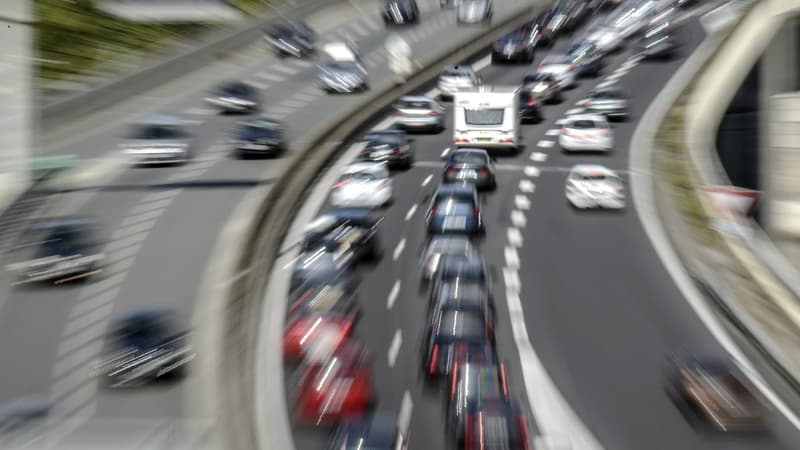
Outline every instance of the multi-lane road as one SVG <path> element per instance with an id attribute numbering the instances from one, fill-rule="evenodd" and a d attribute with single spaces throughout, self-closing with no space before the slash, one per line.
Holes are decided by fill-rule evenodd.
<path id="1" fill-rule="evenodd" d="M 687 350 L 724 354 L 686 302 L 665 269 L 645 233 L 630 196 L 625 212 L 577 211 L 569 207 L 564 196 L 565 173 L 576 163 L 600 163 L 617 171 L 629 180 L 629 143 L 638 123 L 648 106 L 705 34 L 695 17 L 688 18 L 682 33 L 684 44 L 682 56 L 667 62 L 644 62 L 630 49 L 608 57 L 605 73 L 600 78 L 582 80 L 578 88 L 568 92 L 563 104 L 545 107 L 543 123 L 522 126 L 525 147 L 517 156 L 498 159 L 498 189 L 482 197 L 482 210 L 487 232 L 478 244 L 494 278 L 498 302 L 497 349 L 508 362 L 511 388 L 528 405 L 538 432 L 555 434 L 556 443 L 576 437 L 574 425 L 561 422 L 546 385 L 551 380 L 576 417 L 603 448 L 616 450 L 661 449 L 797 449 L 798 431 L 777 413 L 769 418 L 769 434 L 749 438 L 712 436 L 694 430 L 664 392 L 667 356 Z M 386 252 L 380 264 L 364 269 L 360 297 L 363 314 L 356 333 L 373 354 L 379 410 L 409 415 L 409 449 L 445 448 L 442 396 L 423 389 L 420 364 L 421 341 L 426 322 L 427 304 L 418 279 L 419 259 L 426 236 L 423 217 L 428 200 L 441 179 L 442 159 L 452 146 L 452 129 L 436 135 L 415 135 L 416 163 L 411 170 L 394 174 L 395 201 L 385 212 L 381 235 Z M 614 125 L 615 149 L 608 155 L 565 155 L 557 146 L 558 121 L 597 84 L 617 79 L 631 98 L 631 120 Z M 485 58 L 474 62 L 486 84 L 517 86 L 528 66 L 489 66 Z M 296 448 L 306 450 L 324 447 L 326 430 L 295 429 Z M 316 188 L 315 197 L 325 196 L 329 187 L 324 181 Z M 564 50 L 567 44 L 563 38 L 552 51 Z M 547 51 L 539 50 L 534 67 Z M 287 385 L 295 374 L 287 373 Z"/>
<path id="2" fill-rule="evenodd" d="M 108 243 L 104 250 L 110 264 L 100 278 L 86 285 L 16 288 L 5 287 L 0 299 L 0 355 L 3 375 L 0 384 L 0 403 L 31 394 L 47 397 L 51 404 L 49 430 L 63 444 L 78 448 L 108 437 L 108 430 L 114 430 L 114 441 L 120 445 L 135 445 L 169 429 L 198 438 L 207 430 L 209 412 L 202 411 L 197 377 L 190 376 L 185 382 L 151 389 L 116 392 L 103 389 L 90 374 L 109 324 L 118 315 L 137 309 L 154 307 L 174 309 L 191 325 L 195 311 L 195 299 L 215 240 L 234 207 L 251 187 L 268 184 L 283 173 L 289 158 L 241 161 L 231 158 L 225 142 L 238 117 L 218 114 L 203 104 L 204 91 L 225 79 L 241 79 L 255 86 L 263 96 L 266 114 L 283 120 L 292 146 L 299 145 L 324 122 L 363 97 L 359 94 L 330 96 L 318 89 L 316 60 L 278 60 L 263 43 L 256 43 L 207 67 L 101 113 L 80 119 L 60 129 L 46 130 L 38 139 L 41 151 L 48 154 L 77 154 L 87 162 L 80 174 L 86 189 L 57 197 L 57 209 L 63 213 L 96 216 L 104 226 Z M 389 82 L 384 43 L 390 32 L 400 33 L 410 43 L 418 61 L 435 54 L 437 48 L 466 41 L 480 30 L 456 27 L 453 11 L 441 12 L 434 0 L 419 1 L 423 19 L 418 26 L 387 31 L 381 21 L 378 2 L 354 0 L 316 12 L 306 20 L 326 40 L 353 38 L 359 45 L 374 88 Z M 169 114 L 185 119 L 199 157 L 185 166 L 174 168 L 131 168 L 120 158 L 116 147 L 131 119 L 149 113 Z M 516 1 L 497 5 L 495 16 L 501 19 L 526 2 Z"/>

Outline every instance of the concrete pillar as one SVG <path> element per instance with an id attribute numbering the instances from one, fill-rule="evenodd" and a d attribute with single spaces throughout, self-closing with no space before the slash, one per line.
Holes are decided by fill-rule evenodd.
<path id="1" fill-rule="evenodd" d="M 0 213 L 30 186 L 31 177 L 27 162 L 31 155 L 33 122 L 32 113 L 32 83 L 33 31 L 30 25 L 33 21 L 32 0 L 2 0 L 0 11 Z"/>

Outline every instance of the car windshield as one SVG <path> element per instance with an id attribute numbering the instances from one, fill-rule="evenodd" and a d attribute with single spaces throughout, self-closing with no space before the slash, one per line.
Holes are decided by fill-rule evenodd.
<path id="1" fill-rule="evenodd" d="M 465 255 L 470 253 L 472 246 L 468 239 L 456 239 L 438 238 L 431 241 L 428 252 L 433 254 L 450 255 Z"/>
<path id="2" fill-rule="evenodd" d="M 600 173 L 576 173 L 573 178 L 580 181 L 602 181 L 613 180 L 613 179 L 604 174 Z"/>
<path id="3" fill-rule="evenodd" d="M 447 311 L 441 314 L 439 325 L 439 342 L 446 342 L 453 339 L 479 340 L 485 336 L 485 327 L 481 313 L 460 311 Z"/>
<path id="4" fill-rule="evenodd" d="M 449 200 L 438 203 L 436 210 L 436 216 L 460 216 L 471 215 L 473 209 L 471 204 L 464 202 L 460 202 Z"/>
<path id="5" fill-rule="evenodd" d="M 486 295 L 485 286 L 481 283 L 470 280 L 465 280 L 457 279 L 442 286 L 441 297 L 446 303 L 462 303 L 474 304 L 478 301 L 485 299 Z"/>
<path id="6" fill-rule="evenodd" d="M 454 152 L 450 157 L 450 163 L 457 164 L 481 165 L 485 165 L 487 163 L 486 156 L 478 153 L 472 152 Z"/>
<path id="7" fill-rule="evenodd" d="M 178 139 L 186 137 L 185 133 L 177 125 L 161 125 L 146 124 L 142 125 L 136 126 L 129 136 L 130 139 L 145 140 Z"/>
<path id="8" fill-rule="evenodd" d="M 406 100 L 398 103 L 398 107 L 404 109 L 423 109 L 428 110 L 433 108 L 430 102 L 422 100 Z"/>
<path id="9" fill-rule="evenodd" d="M 500 108 L 496 109 L 464 109 L 465 121 L 468 125 L 489 126 L 501 125 L 503 122 L 505 109 Z"/>

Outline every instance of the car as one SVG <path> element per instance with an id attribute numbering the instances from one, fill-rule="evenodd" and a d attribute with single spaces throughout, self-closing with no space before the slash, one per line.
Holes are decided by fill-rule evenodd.
<path id="1" fill-rule="evenodd" d="M 136 165 L 158 165 L 187 163 L 192 159 L 194 152 L 190 142 L 191 136 L 185 128 L 185 122 L 175 117 L 160 115 L 153 115 L 137 120 L 130 128 L 124 142 L 120 144 L 123 154 L 130 158 L 132 163 Z"/>
<path id="2" fill-rule="evenodd" d="M 698 0 L 674 0 L 674 5 L 681 8 L 687 8 L 694 5 L 698 3 Z"/>
<path id="3" fill-rule="evenodd" d="M 424 338 L 425 346 L 423 358 L 423 366 L 427 382 L 448 381 L 453 369 L 457 364 L 481 354 L 488 358 L 494 352 L 487 322 L 482 314 L 473 312 L 464 312 L 456 310 L 438 311 L 431 321 Z"/>
<path id="4" fill-rule="evenodd" d="M 332 61 L 326 63 L 320 67 L 320 73 L 319 77 L 323 90 L 329 93 L 350 93 L 366 91 L 369 89 L 366 69 L 357 61 Z"/>
<path id="5" fill-rule="evenodd" d="M 456 92 L 467 91 L 471 91 L 481 85 L 481 80 L 470 65 L 453 65 L 443 69 L 438 78 L 437 86 L 440 92 L 440 97 L 444 99 L 451 99 Z"/>
<path id="6" fill-rule="evenodd" d="M 554 76 L 559 87 L 563 90 L 572 89 L 577 85 L 577 79 L 573 59 L 567 55 L 563 54 L 551 54 L 544 57 L 536 73 L 548 73 Z"/>
<path id="7" fill-rule="evenodd" d="M 182 377 L 188 364 L 196 357 L 189 341 L 189 332 L 179 326 L 176 315 L 173 311 L 158 309 L 149 309 L 133 312 L 118 319 L 111 325 L 106 349 L 97 371 L 104 379 L 109 387 L 116 388 L 133 387 L 168 378 L 175 379 Z"/>
<path id="8" fill-rule="evenodd" d="M 542 28 L 540 23 L 534 18 L 517 28 L 516 33 L 524 38 L 532 49 L 538 48 L 541 43 L 541 34 Z"/>
<path id="9" fill-rule="evenodd" d="M 330 250 L 325 247 L 321 247 L 301 253 L 296 259 L 292 267 L 292 272 L 290 278 L 290 293 L 297 289 L 328 284 L 335 281 L 354 286 L 358 283 L 358 279 L 353 270 L 356 256 L 349 243 L 336 236 L 325 242 L 329 245 L 339 245 L 344 248 L 340 251 L 338 249 Z M 343 229 L 338 233 L 345 233 Z"/>
<path id="10" fill-rule="evenodd" d="M 639 42 L 639 50 L 643 58 L 652 60 L 657 59 L 667 59 L 673 57 L 676 53 L 680 46 L 678 39 L 673 32 L 671 28 L 667 25 L 662 24 L 646 31 Z"/>
<path id="11" fill-rule="evenodd" d="M 567 177 L 565 189 L 566 198 L 571 206 L 580 209 L 593 208 L 616 209 L 624 209 L 626 201 L 624 185 L 620 177 L 613 171 L 603 166 L 597 165 L 581 164 L 573 167 Z"/>
<path id="12" fill-rule="evenodd" d="M 453 436 L 452 442 L 463 442 L 464 422 L 468 414 L 475 412 L 483 402 L 511 402 L 506 372 L 506 368 L 503 362 L 492 360 L 465 361 L 456 364 L 452 372 L 447 400 L 447 425 Z"/>
<path id="13" fill-rule="evenodd" d="M 582 25 L 588 17 L 590 13 L 588 2 L 585 0 L 569 0 L 564 7 L 564 11 L 566 15 L 564 26 L 565 31 L 572 32 Z"/>
<path id="14" fill-rule="evenodd" d="M 527 419 L 516 402 L 501 400 L 483 400 L 467 412 L 463 421 L 463 431 L 458 434 L 464 438 L 456 442 L 456 448 L 467 450 L 474 450 L 494 448 L 500 449 L 531 450 L 531 438 L 528 428 Z"/>
<path id="15" fill-rule="evenodd" d="M 670 359 L 667 390 L 670 396 L 690 419 L 700 421 L 713 430 L 721 432 L 746 432 L 759 431 L 764 428 L 767 409 L 763 400 L 752 385 L 734 363 L 726 359 L 701 355 L 689 355 Z"/>
<path id="16" fill-rule="evenodd" d="M 271 44 L 279 56 L 291 56 L 301 58 L 314 53 L 314 44 L 317 38 L 317 34 L 304 22 L 300 20 L 285 19 L 275 24 L 269 29 L 265 31 L 264 37 L 267 42 Z"/>
<path id="17" fill-rule="evenodd" d="M 596 114 L 605 116 L 610 120 L 627 120 L 629 115 L 629 99 L 621 87 L 616 84 L 600 87 L 594 89 L 589 93 L 589 97 L 579 103 L 586 114 Z"/>
<path id="18" fill-rule="evenodd" d="M 470 183 L 475 185 L 477 189 L 495 189 L 497 184 L 493 159 L 485 149 L 463 148 L 464 147 L 453 150 L 449 153 L 443 171 L 442 179 L 444 183 Z"/>
<path id="19" fill-rule="evenodd" d="M 485 263 L 479 255 L 447 255 L 442 257 L 439 264 L 439 268 L 432 280 L 430 290 L 429 303 L 433 304 L 439 296 L 439 292 L 445 284 L 463 282 L 475 283 L 484 286 L 490 297 L 492 292 L 491 281 Z"/>
<path id="20" fill-rule="evenodd" d="M 427 222 L 427 229 L 429 234 L 462 233 L 472 235 L 484 233 L 484 226 L 480 210 L 480 208 L 473 207 L 470 203 L 453 199 L 449 199 L 438 203 L 431 208 L 429 219 Z"/>
<path id="21" fill-rule="evenodd" d="M 503 35 L 496 39 L 492 46 L 491 59 L 491 63 L 508 62 L 514 62 L 533 63 L 535 52 L 535 43 L 531 42 L 530 35 L 518 29 Z"/>
<path id="22" fill-rule="evenodd" d="M 554 35 L 553 30 L 547 27 L 550 16 L 549 10 L 543 12 L 535 17 L 532 21 L 527 22 L 538 29 L 538 46 L 548 47 L 552 47 L 558 36 Z"/>
<path id="23" fill-rule="evenodd" d="M 537 103 L 540 102 L 553 104 L 554 103 L 560 103 L 563 99 L 562 93 L 563 89 L 558 80 L 555 74 L 544 72 L 530 72 L 522 79 L 522 88 L 530 92 L 537 99 Z"/>
<path id="24" fill-rule="evenodd" d="M 358 419 L 366 413 L 373 399 L 372 375 L 370 357 L 364 345 L 348 341 L 338 346 L 328 354 L 323 350 L 323 357 L 308 358 L 297 386 L 295 421 L 300 424 L 321 425 L 337 424 L 347 420 Z"/>
<path id="25" fill-rule="evenodd" d="M 428 241 L 422 254 L 421 263 L 421 279 L 424 281 L 430 281 L 436 276 L 441 259 L 451 256 L 477 257 L 478 254 L 476 249 L 467 236 L 454 235 L 435 235 Z"/>
<path id="26" fill-rule="evenodd" d="M 14 285 L 45 282 L 60 284 L 81 280 L 87 280 L 102 272 L 105 256 L 101 248 L 101 243 L 98 238 L 99 230 L 98 222 L 93 218 L 76 216 L 65 216 L 54 218 L 36 220 L 24 234 L 24 244 L 19 247 L 25 254 L 22 261 L 9 264 L 6 269 L 15 275 Z"/>
<path id="27" fill-rule="evenodd" d="M 357 262 L 367 260 L 374 261 L 380 258 L 382 253 L 379 236 L 379 231 L 383 218 L 374 216 L 369 208 L 336 208 L 317 217 L 306 226 L 300 244 L 300 251 L 308 253 L 320 248 L 339 255 L 352 254 L 352 259 Z"/>
<path id="28" fill-rule="evenodd" d="M 287 147 L 287 140 L 284 133 L 282 123 L 276 119 L 265 117 L 260 117 L 251 120 L 240 122 L 232 134 L 231 143 L 234 152 L 237 156 L 242 158 L 251 156 L 268 157 L 278 156 L 284 153 Z"/>
<path id="29" fill-rule="evenodd" d="M 482 220 L 480 220 L 480 203 L 478 199 L 476 186 L 469 184 L 457 184 L 443 184 L 439 186 L 433 194 L 425 216 L 429 231 L 443 227 L 445 219 L 452 224 L 446 227 L 454 227 L 454 232 L 457 225 L 471 228 L 479 225 L 482 229 Z M 449 204 L 453 208 L 457 208 L 459 212 L 466 212 L 467 206 L 473 213 L 473 219 L 468 220 L 467 217 L 446 219 L 448 214 L 439 208 Z M 450 213 L 455 213 L 455 210 L 451 210 Z M 478 217 L 474 217 L 475 212 Z M 476 232 L 480 230 L 475 229 Z"/>
<path id="30" fill-rule="evenodd" d="M 479 207 L 479 201 L 477 191 L 474 185 L 463 183 L 448 183 L 446 184 L 441 184 L 432 194 L 428 210 L 428 214 L 430 214 L 430 209 L 436 204 L 444 200 L 453 199 L 469 203 L 475 207 Z"/>
<path id="31" fill-rule="evenodd" d="M 388 414 L 374 414 L 357 421 L 351 421 L 339 427 L 335 433 L 328 448 L 330 450 L 406 450 L 408 443 L 406 436 L 402 433 L 398 426 L 398 418 Z"/>
<path id="32" fill-rule="evenodd" d="M 606 55 L 614 53 L 618 51 L 623 47 L 625 38 L 619 30 L 613 27 L 600 24 L 589 29 L 583 39 L 584 42 L 591 43 L 603 54 Z"/>
<path id="33" fill-rule="evenodd" d="M 456 20 L 457 24 L 490 23 L 493 15 L 493 4 L 491 0 L 461 0 L 457 2 L 456 9 Z"/>
<path id="34" fill-rule="evenodd" d="M 579 151 L 591 151 L 608 152 L 613 149 L 613 133 L 605 116 L 594 114 L 576 114 L 566 118 L 560 131 L 558 142 L 562 150 L 566 152 Z"/>
<path id="35" fill-rule="evenodd" d="M 434 291 L 435 293 L 429 304 L 430 312 L 455 308 L 461 310 L 478 312 L 482 314 L 492 323 L 494 323 L 495 311 L 494 301 L 489 287 L 487 283 L 476 280 L 471 280 L 467 278 L 457 278 L 450 280 L 440 282 Z"/>
<path id="36" fill-rule="evenodd" d="M 338 180 L 332 187 L 330 202 L 335 207 L 375 208 L 389 205 L 393 198 L 393 186 L 387 163 L 383 162 L 378 163 L 370 162 L 356 162 L 344 167 Z"/>
<path id="37" fill-rule="evenodd" d="M 283 355 L 284 361 L 294 363 L 302 361 L 308 354 L 315 355 L 320 352 L 322 346 L 326 352 L 332 352 L 346 344 L 350 338 L 357 318 L 356 314 L 329 313 L 302 315 L 287 323 L 282 342 Z"/>
<path id="38" fill-rule="evenodd" d="M 571 64 L 575 67 L 576 77 L 596 77 L 600 75 L 605 65 L 602 52 L 597 47 L 594 43 L 588 42 L 583 42 L 572 46 L 566 55 L 571 59 Z"/>
<path id="39" fill-rule="evenodd" d="M 430 131 L 439 132 L 445 129 L 445 108 L 435 100 L 431 98 L 423 96 L 404 96 L 392 105 L 394 113 L 394 127 L 408 132 L 413 131 L 432 130 Z"/>
<path id="40" fill-rule="evenodd" d="M 258 92 L 255 87 L 241 81 L 226 81 L 211 90 L 205 100 L 206 103 L 226 113 L 251 113 L 256 111 L 260 108 Z"/>
<path id="41" fill-rule="evenodd" d="M 408 170 L 413 166 L 414 156 L 414 152 L 410 140 L 405 131 L 394 129 L 388 129 L 384 130 L 377 130 L 371 131 L 364 135 L 361 141 L 366 143 L 359 155 L 359 159 L 364 161 L 379 162 L 385 162 L 390 169 L 403 169 Z"/>
<path id="42" fill-rule="evenodd" d="M 519 106 L 520 120 L 524 123 L 538 123 L 543 120 L 543 116 L 541 112 L 539 100 L 531 88 L 525 87 L 519 88 Z"/>
<path id="43" fill-rule="evenodd" d="M 419 15 L 419 10 L 415 0 L 385 0 L 383 11 L 383 20 L 385 24 L 400 25 L 418 23 L 420 18 Z"/>
<path id="44" fill-rule="evenodd" d="M 326 314 L 359 315 L 359 305 L 356 300 L 356 295 L 351 286 L 335 280 L 327 284 L 313 285 L 304 289 L 299 289 L 294 293 L 290 294 L 291 301 L 287 311 L 288 323 L 298 317 L 310 315 Z"/>

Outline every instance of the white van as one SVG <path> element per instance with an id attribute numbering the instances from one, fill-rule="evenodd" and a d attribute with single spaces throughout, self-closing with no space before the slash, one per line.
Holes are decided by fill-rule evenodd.
<path id="1" fill-rule="evenodd" d="M 474 91 L 466 92 L 457 92 L 454 97 L 454 129 L 453 142 L 456 147 L 473 147 L 491 149 L 506 149 L 514 151 L 519 147 L 519 128 L 520 124 L 519 107 L 519 87 L 501 87 L 483 86 Z"/>

